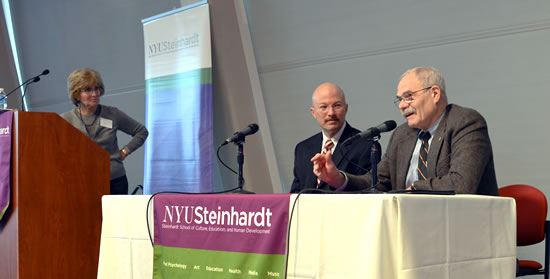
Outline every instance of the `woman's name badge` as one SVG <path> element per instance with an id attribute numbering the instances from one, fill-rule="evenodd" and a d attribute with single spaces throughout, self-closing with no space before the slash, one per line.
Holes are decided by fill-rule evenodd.
<path id="1" fill-rule="evenodd" d="M 100 121 L 100 125 L 101 127 L 105 127 L 111 129 L 112 129 L 112 120 L 103 118 L 101 116 Z"/>

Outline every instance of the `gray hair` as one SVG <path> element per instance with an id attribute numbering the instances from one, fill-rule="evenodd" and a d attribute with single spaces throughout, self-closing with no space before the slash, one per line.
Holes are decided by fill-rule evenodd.
<path id="1" fill-rule="evenodd" d="M 417 78 L 421 83 L 423 87 L 427 87 L 433 85 L 437 85 L 441 90 L 442 94 L 446 97 L 446 91 L 445 82 L 443 77 L 441 73 L 436 68 L 430 67 L 416 67 L 406 71 L 401 77 L 400 80 L 405 76 L 411 73 L 415 73 Z"/>

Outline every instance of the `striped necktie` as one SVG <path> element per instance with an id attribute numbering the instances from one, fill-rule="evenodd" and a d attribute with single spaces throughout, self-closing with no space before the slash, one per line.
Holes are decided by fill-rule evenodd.
<path id="1" fill-rule="evenodd" d="M 429 140 L 431 136 L 429 132 L 428 133 L 427 131 L 420 134 L 419 137 L 422 141 L 422 143 L 419 154 L 418 166 L 417 170 L 418 172 L 418 176 L 419 180 L 426 180 L 427 178 L 427 172 L 428 156 L 429 144 Z"/>
<path id="2" fill-rule="evenodd" d="M 326 154 L 326 153 L 331 151 L 331 150 L 334 145 L 333 141 L 331 139 L 327 139 L 325 143 L 324 147 L 322 151 L 322 154 Z M 317 179 L 317 183 L 316 187 L 318 188 L 320 184 L 320 181 L 318 177 Z"/>

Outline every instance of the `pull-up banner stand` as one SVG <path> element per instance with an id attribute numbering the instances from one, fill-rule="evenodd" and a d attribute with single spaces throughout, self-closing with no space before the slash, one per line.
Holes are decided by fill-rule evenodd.
<path id="1" fill-rule="evenodd" d="M 143 20 L 145 47 L 146 113 L 146 125 L 150 133 L 145 148 L 144 179 L 144 193 L 149 194 L 162 191 L 197 192 L 213 192 L 214 163 L 213 150 L 213 115 L 211 45 L 209 13 L 209 7 L 205 1 L 196 4 Z"/>

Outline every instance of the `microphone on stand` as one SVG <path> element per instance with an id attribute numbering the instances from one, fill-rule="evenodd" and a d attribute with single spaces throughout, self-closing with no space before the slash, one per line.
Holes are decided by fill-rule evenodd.
<path id="1" fill-rule="evenodd" d="M 233 193 L 237 193 L 248 194 L 253 193 L 243 189 L 244 185 L 243 169 L 244 159 L 243 143 L 245 142 L 245 137 L 255 133 L 259 130 L 259 126 L 254 123 L 249 125 L 244 130 L 235 132 L 232 137 L 228 138 L 220 145 L 218 149 L 227 144 L 231 142 L 235 143 L 238 148 L 237 156 L 238 170 L 239 171 L 235 173 L 238 175 L 238 186 Z"/>
<path id="2" fill-rule="evenodd" d="M 360 169 L 366 172 L 369 170 L 365 169 L 346 157 L 347 153 L 343 151 L 346 144 L 358 138 L 366 138 L 369 140 L 365 143 L 360 144 L 367 144 L 370 146 L 365 146 L 365 148 L 370 148 L 371 173 L 377 173 L 377 164 L 380 160 L 381 156 L 381 147 L 378 141 L 381 133 L 387 132 L 391 131 L 396 128 L 397 124 L 394 120 L 389 120 L 375 127 L 372 127 L 360 133 L 354 135 L 342 142 L 342 147 L 340 151 L 342 155 L 342 158 L 347 159 L 350 163 L 354 165 Z M 373 178 L 373 182 L 377 179 Z"/>
<path id="3" fill-rule="evenodd" d="M 360 133 L 356 134 L 349 138 L 344 141 L 343 144 L 345 144 L 358 138 L 365 138 L 363 137 L 371 138 L 378 137 L 382 133 L 391 131 L 396 128 L 397 124 L 394 120 L 389 120 L 375 127 L 372 127 Z"/>
<path id="4" fill-rule="evenodd" d="M 232 137 L 226 139 L 221 145 L 222 146 L 227 144 L 231 142 L 237 143 L 244 140 L 245 137 L 252 134 L 256 133 L 259 129 L 259 127 L 257 124 L 253 123 L 253 124 L 248 125 L 248 127 L 241 131 L 238 131 L 234 133 Z"/>

